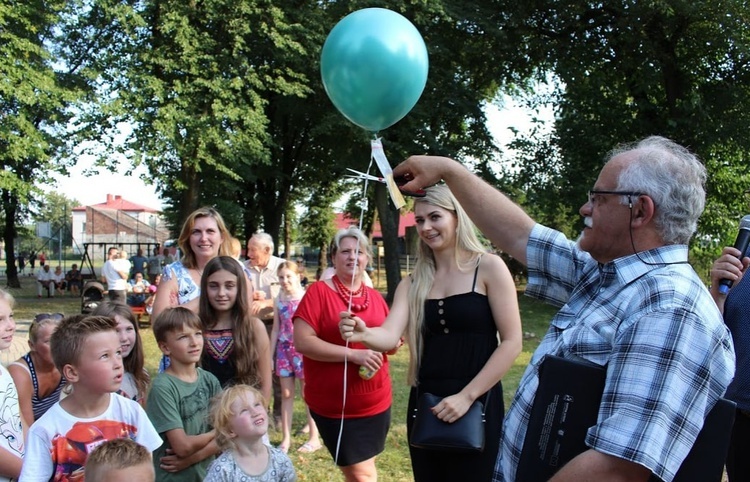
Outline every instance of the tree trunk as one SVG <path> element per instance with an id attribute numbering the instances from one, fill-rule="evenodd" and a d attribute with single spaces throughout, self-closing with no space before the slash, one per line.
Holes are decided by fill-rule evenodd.
<path id="1" fill-rule="evenodd" d="M 7 190 L 2 190 L 2 201 L 5 214 L 5 221 L 3 235 L 3 239 L 5 244 L 6 264 L 6 274 L 7 280 L 6 287 L 15 288 L 21 288 L 21 286 L 16 265 L 14 242 L 17 235 L 17 231 L 15 222 L 17 210 L 18 201 L 15 195 Z"/>
<path id="2" fill-rule="evenodd" d="M 318 267 L 316 271 L 315 278 L 317 280 L 319 280 L 323 272 L 326 268 L 328 264 L 327 258 L 328 254 L 328 246 L 329 245 L 325 244 L 319 248 L 320 250 L 318 258 Z"/>
<path id="3" fill-rule="evenodd" d="M 291 257 L 291 229 L 292 231 L 290 212 L 294 209 L 290 207 L 285 210 L 283 221 L 283 238 L 284 252 L 287 260 L 293 259 Z"/>
<path id="4" fill-rule="evenodd" d="M 397 286 L 401 279 L 398 244 L 399 212 L 391 202 L 390 197 L 384 184 L 378 184 L 375 190 L 375 201 L 378 212 L 383 240 L 384 247 L 387 288 L 386 301 L 391 304 Z"/>
<path id="5" fill-rule="evenodd" d="M 178 224 L 176 227 L 178 232 L 189 215 L 198 208 L 199 189 L 198 184 L 198 177 L 194 167 L 185 166 L 183 162 L 183 172 L 182 179 L 186 187 L 181 193 L 181 202 L 179 203 L 178 212 L 179 213 Z"/>

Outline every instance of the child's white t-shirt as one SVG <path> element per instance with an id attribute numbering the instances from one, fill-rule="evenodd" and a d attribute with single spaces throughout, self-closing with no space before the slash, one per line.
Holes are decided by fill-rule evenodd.
<path id="1" fill-rule="evenodd" d="M 18 393 L 12 378 L 5 367 L 0 366 L 0 447 L 10 453 L 20 458 L 23 458 L 25 449 L 23 435 Z M 0 482 L 6 482 L 12 480 L 8 478 L 0 476 Z"/>
<path id="2" fill-rule="evenodd" d="M 19 482 L 49 481 L 54 475 L 55 480 L 68 480 L 73 474 L 82 476 L 84 465 L 89 453 L 100 444 L 108 440 L 123 438 L 129 438 L 144 446 L 151 452 L 162 444 L 161 438 L 154 428 L 142 407 L 136 402 L 119 395 L 111 394 L 109 408 L 99 416 L 85 419 L 72 416 L 61 407 L 59 402 L 54 405 L 38 420 L 33 424 L 28 434 L 27 449 Z"/>

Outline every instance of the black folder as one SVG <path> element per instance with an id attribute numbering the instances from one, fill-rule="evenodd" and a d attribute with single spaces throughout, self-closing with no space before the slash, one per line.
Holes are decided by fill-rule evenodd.
<path id="1" fill-rule="evenodd" d="M 539 384 L 533 405 L 517 473 L 516 482 L 546 482 L 564 465 L 573 458 L 588 449 L 584 442 L 588 428 L 596 424 L 606 377 L 606 368 L 581 360 L 573 360 L 547 355 L 540 366 Z M 722 398 L 711 409 L 693 446 L 672 482 L 721 482 L 724 465 L 735 415 L 735 403 Z M 650 482 L 661 480 L 652 474 Z"/>
<path id="2" fill-rule="evenodd" d="M 587 449 L 584 441 L 588 428 L 596 424 L 606 377 L 606 368 L 583 360 L 576 360 L 547 355 L 541 363 L 539 375 L 539 384 L 532 407 L 530 419 L 517 472 L 516 482 L 538 482 L 547 481 L 560 468 L 573 458 Z"/>

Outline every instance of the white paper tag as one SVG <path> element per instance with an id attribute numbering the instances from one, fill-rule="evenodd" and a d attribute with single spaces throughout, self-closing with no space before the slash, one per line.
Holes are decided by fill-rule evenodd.
<path id="1" fill-rule="evenodd" d="M 406 204 L 404 199 L 393 178 L 392 170 L 383 150 L 381 139 L 378 138 L 371 141 L 371 157 L 375 160 L 382 177 L 385 179 L 387 188 L 393 203 L 397 209 L 401 209 Z"/>

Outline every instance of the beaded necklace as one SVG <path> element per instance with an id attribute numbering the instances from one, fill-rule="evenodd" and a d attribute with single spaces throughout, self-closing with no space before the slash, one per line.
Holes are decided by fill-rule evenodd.
<path id="1" fill-rule="evenodd" d="M 360 287 L 354 292 L 348 289 L 341 281 L 338 277 L 339 276 L 333 275 L 332 280 L 338 294 L 344 303 L 348 306 L 351 298 L 352 299 L 351 306 L 351 312 L 357 312 L 362 311 L 368 308 L 370 302 L 369 293 L 364 284 L 365 283 L 361 283 Z M 364 301 L 361 303 L 355 303 L 352 298 L 359 298 L 364 296 Z"/>

